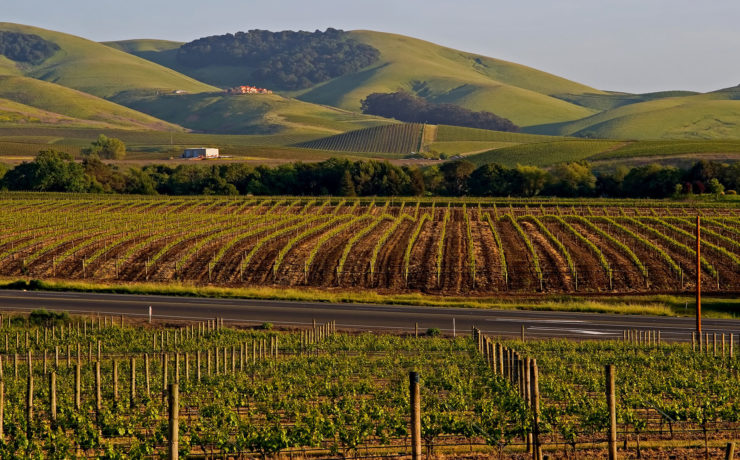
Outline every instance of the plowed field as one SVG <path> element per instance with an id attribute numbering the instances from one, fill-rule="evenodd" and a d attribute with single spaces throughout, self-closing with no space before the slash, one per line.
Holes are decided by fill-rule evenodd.
<path id="1" fill-rule="evenodd" d="M 694 289 L 696 276 L 696 220 L 700 214 L 702 229 L 702 289 L 711 292 L 740 292 L 740 210 L 736 205 L 688 207 L 676 203 L 612 204 L 602 202 L 580 206 L 553 202 L 533 208 L 516 201 L 400 201 L 381 198 L 343 201 L 324 198 L 259 198 L 255 199 L 183 198 L 72 197 L 11 195 L 0 200 L 4 211 L 0 219 L 0 276 L 114 281 L 185 281 L 222 286 L 299 286 L 458 295 L 489 295 L 493 293 L 676 293 Z"/>

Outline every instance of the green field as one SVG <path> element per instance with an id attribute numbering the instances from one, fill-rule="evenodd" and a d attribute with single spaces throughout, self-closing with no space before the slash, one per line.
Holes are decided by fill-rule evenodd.
<path id="1" fill-rule="evenodd" d="M 492 150 L 484 153 L 468 156 L 467 159 L 477 165 L 496 163 L 509 167 L 520 165 L 550 166 L 557 163 L 566 162 L 580 161 L 615 148 L 622 144 L 618 141 L 600 140 L 564 140 L 558 141 L 528 144 L 524 144 Z"/>
<path id="2" fill-rule="evenodd" d="M 103 129 L 117 129 L 124 128 L 166 131 L 171 130 L 182 131 L 181 127 L 163 121 L 145 114 L 83 92 L 33 78 L 14 76 L 0 76 L 0 103 L 0 107 L 4 107 L 8 110 L 13 110 L 12 103 L 21 104 L 26 107 L 15 106 L 15 111 L 28 117 L 34 117 L 37 123 L 70 126 L 88 126 Z"/>
<path id="3" fill-rule="evenodd" d="M 529 132 L 545 134 L 598 138 L 635 139 L 728 139 L 740 137 L 740 86 L 710 93 L 661 98 L 617 107 L 577 121 L 526 128 Z"/>

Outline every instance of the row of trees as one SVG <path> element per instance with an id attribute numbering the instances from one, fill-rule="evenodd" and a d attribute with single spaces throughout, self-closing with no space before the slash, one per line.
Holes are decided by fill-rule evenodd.
<path id="1" fill-rule="evenodd" d="M 37 35 L 6 31 L 0 31 L 0 55 L 3 55 L 12 60 L 21 62 L 38 63 L 43 61 L 60 49 L 57 44 L 46 40 Z"/>
<path id="2" fill-rule="evenodd" d="M 360 43 L 353 39 L 344 31 L 330 28 L 323 32 L 289 31 L 275 32 L 256 30 L 201 38 L 183 45 L 177 51 L 177 62 L 190 67 L 201 67 L 211 65 L 227 65 L 248 66 L 253 70 L 251 77 L 254 83 L 273 88 L 292 90 L 306 88 L 333 78 L 357 71 L 377 61 L 380 55 L 379 51 L 372 46 Z"/>
<path id="3" fill-rule="evenodd" d="M 476 112 L 454 104 L 434 104 L 403 91 L 391 93 L 372 93 L 360 102 L 363 113 L 395 119 L 406 122 L 412 122 L 450 125 L 484 129 L 513 132 L 519 131 L 519 127 L 507 119 L 486 111 Z"/>
<path id="4" fill-rule="evenodd" d="M 222 195 L 248 195 L 414 196 L 432 195 L 453 196 L 496 196 L 629 197 L 665 198 L 686 193 L 720 193 L 740 187 L 740 162 L 730 165 L 705 161 L 697 162 L 690 170 L 656 165 L 620 169 L 609 174 L 594 174 L 587 162 L 560 164 L 548 170 L 532 166 L 503 167 L 494 163 L 478 167 L 467 161 L 455 161 L 428 167 L 398 166 L 374 160 L 360 161 L 333 158 L 319 163 L 294 163 L 271 167 L 236 163 L 212 165 L 154 165 L 122 169 L 102 162 L 97 155 L 89 155 L 80 164 L 65 153 L 48 150 L 39 153 L 34 161 L 23 163 L 9 170 L 0 168 L 0 188 L 9 190 L 180 195 L 215 194 Z"/>

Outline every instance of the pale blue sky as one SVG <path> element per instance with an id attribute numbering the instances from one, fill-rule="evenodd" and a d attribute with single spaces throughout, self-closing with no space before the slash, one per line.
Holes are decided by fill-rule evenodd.
<path id="1" fill-rule="evenodd" d="M 524 64 L 602 89 L 641 92 L 674 89 L 706 91 L 740 84 L 740 0 L 457 0 L 453 2 L 438 0 L 269 0 L 4 0 L 0 20 L 34 25 L 74 34 L 98 41 L 134 38 L 157 38 L 187 41 L 204 36 L 257 28 L 273 30 L 311 30 L 332 27 L 348 30 L 367 29 L 401 33 L 456 48 Z"/>

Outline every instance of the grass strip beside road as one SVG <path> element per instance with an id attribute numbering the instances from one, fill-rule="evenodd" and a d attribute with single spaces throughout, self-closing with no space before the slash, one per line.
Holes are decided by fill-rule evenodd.
<path id="1" fill-rule="evenodd" d="M 0 279 L 0 289 L 32 290 L 43 291 L 103 293 L 146 295 L 162 295 L 209 298 L 279 300 L 343 304 L 349 303 L 440 307 L 512 310 L 555 311 L 663 316 L 694 316 L 693 297 L 660 295 L 644 296 L 621 296 L 593 298 L 570 296 L 523 296 L 507 298 L 438 296 L 415 293 L 403 294 L 384 294 L 368 291 L 326 290 L 306 288 L 302 289 L 266 287 L 225 287 L 201 286 L 185 283 L 125 283 L 115 284 L 78 281 L 15 279 Z M 710 318 L 734 319 L 740 316 L 740 298 L 712 298 L 706 297 L 702 304 L 704 316 Z"/>

